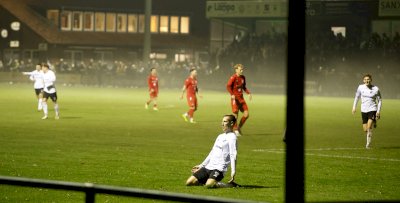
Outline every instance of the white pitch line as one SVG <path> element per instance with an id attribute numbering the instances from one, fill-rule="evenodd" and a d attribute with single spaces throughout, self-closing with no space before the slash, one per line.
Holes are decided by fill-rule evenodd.
<path id="1" fill-rule="evenodd" d="M 332 151 L 349 150 L 365 150 L 365 148 L 317 148 L 315 149 L 305 149 L 305 151 Z M 252 151 L 260 151 L 258 152 L 267 151 L 282 151 L 285 149 L 255 149 Z"/>
<path id="2" fill-rule="evenodd" d="M 381 161 L 385 161 L 400 162 L 400 159 L 383 158 L 365 157 L 350 156 L 336 155 L 318 154 L 309 153 L 305 153 L 306 156 L 317 156 L 321 157 L 338 158 L 355 159 L 372 160 Z M 257 149 L 255 150 L 252 151 L 264 152 L 275 153 L 281 154 L 285 152 L 281 149 L 270 149 L 272 150 L 264 149 Z M 357 148 L 352 148 L 355 149 L 359 149 Z M 343 149 L 342 147 L 341 149 Z M 362 149 L 364 149 L 363 147 Z M 321 149 L 320 151 L 322 151 Z"/>
<path id="3" fill-rule="evenodd" d="M 326 157 L 340 158 L 355 159 L 372 160 L 383 161 L 387 161 L 400 162 L 400 159 L 381 158 L 365 157 L 346 156 L 338 155 L 332 155 L 320 154 L 316 154 L 306 153 L 305 155 L 315 156 Z"/>

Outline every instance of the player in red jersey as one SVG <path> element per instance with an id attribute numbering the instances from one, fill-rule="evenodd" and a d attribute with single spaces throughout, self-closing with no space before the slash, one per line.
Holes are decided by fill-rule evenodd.
<path id="1" fill-rule="evenodd" d="M 150 73 L 150 74 L 148 77 L 147 81 L 149 89 L 150 98 L 145 104 L 145 109 L 148 109 L 149 104 L 153 101 L 153 110 L 158 111 L 157 105 L 158 89 L 158 82 L 157 71 L 155 68 L 151 68 Z"/>
<path id="2" fill-rule="evenodd" d="M 252 100 L 252 96 L 250 92 L 246 87 L 246 80 L 244 74 L 243 76 L 243 72 L 244 66 L 241 64 L 236 64 L 234 67 L 235 70 L 235 74 L 231 76 L 227 84 L 227 89 L 231 96 L 231 101 L 232 111 L 236 118 L 238 119 L 238 115 L 239 111 L 243 112 L 243 114 L 242 119 L 241 117 L 238 127 L 235 123 L 234 129 L 237 136 L 241 136 L 242 132 L 241 133 L 241 129 L 246 121 L 249 117 L 248 107 L 245 100 L 244 101 L 243 92 L 244 90 L 249 96 L 249 100 Z"/>
<path id="3" fill-rule="evenodd" d="M 191 69 L 189 77 L 186 79 L 184 85 L 182 89 L 182 94 L 180 98 L 181 99 L 183 99 L 183 97 L 186 90 L 187 101 L 189 106 L 189 111 L 181 115 L 186 122 L 188 121 L 191 123 L 196 123 L 193 119 L 194 112 L 197 110 L 197 106 L 198 106 L 196 94 L 201 98 L 203 97 L 199 94 L 199 93 L 197 85 L 197 72 L 195 69 Z"/>

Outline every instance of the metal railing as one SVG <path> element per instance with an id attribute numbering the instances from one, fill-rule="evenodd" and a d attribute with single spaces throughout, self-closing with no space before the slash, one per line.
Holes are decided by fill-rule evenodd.
<path id="1" fill-rule="evenodd" d="M 120 187 L 104 185 L 99 185 L 91 183 L 81 183 L 60 181 L 37 179 L 26 178 L 5 176 L 0 176 L 0 184 L 7 185 L 44 188 L 51 189 L 64 190 L 84 192 L 86 196 L 85 197 L 85 203 L 95 203 L 95 194 L 104 194 L 143 198 L 161 200 L 165 200 L 181 202 L 197 202 L 220 203 L 255 203 L 255 201 L 240 200 L 207 196 L 203 196 L 186 194 L 167 192 L 161 191 L 140 189 L 136 188 Z"/>

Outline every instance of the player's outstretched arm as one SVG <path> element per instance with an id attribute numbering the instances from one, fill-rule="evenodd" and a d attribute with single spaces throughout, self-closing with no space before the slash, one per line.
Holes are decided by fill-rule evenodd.
<path id="1" fill-rule="evenodd" d="M 22 72 L 23 75 L 32 75 L 32 72 Z"/>

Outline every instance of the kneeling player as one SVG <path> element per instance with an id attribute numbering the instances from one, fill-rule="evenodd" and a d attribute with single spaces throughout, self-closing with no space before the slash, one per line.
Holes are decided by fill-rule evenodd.
<path id="1" fill-rule="evenodd" d="M 204 185 L 208 188 L 223 187 L 235 187 L 240 186 L 234 182 L 236 171 L 237 143 L 237 138 L 233 131 L 233 127 L 236 122 L 236 119 L 234 115 L 225 115 L 222 120 L 222 127 L 223 133 L 218 136 L 215 142 L 211 151 L 205 160 L 201 164 L 196 166 L 192 168 L 192 175 L 187 179 L 186 184 L 187 186 L 200 185 Z M 223 179 L 228 167 L 230 163 L 231 169 L 231 178 L 227 183 L 219 182 Z"/>

